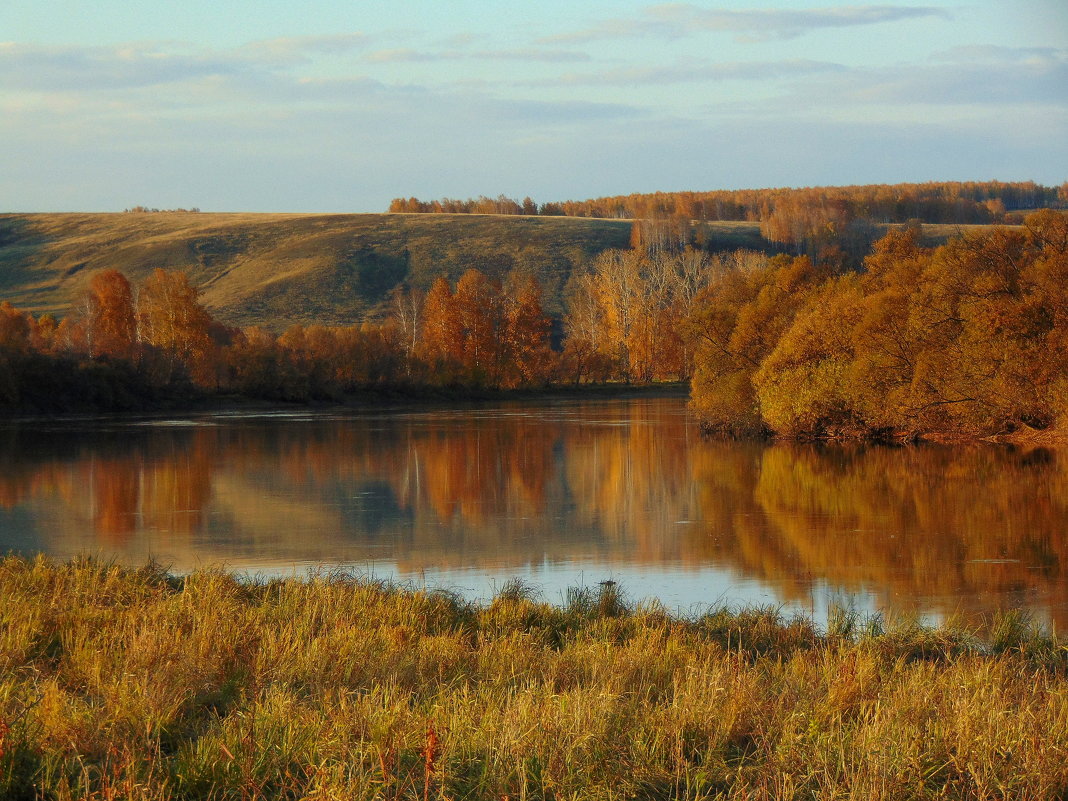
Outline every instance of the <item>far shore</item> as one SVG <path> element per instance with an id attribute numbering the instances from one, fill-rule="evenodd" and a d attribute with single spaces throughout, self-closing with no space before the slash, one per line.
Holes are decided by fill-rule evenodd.
<path id="1" fill-rule="evenodd" d="M 53 413 L 0 409 L 0 423 L 75 420 L 94 418 L 137 419 L 167 415 L 214 413 L 260 413 L 314 411 L 362 411 L 370 409 L 417 407 L 446 407 L 453 408 L 506 402 L 643 398 L 687 398 L 690 391 L 687 382 L 663 382 L 652 384 L 609 383 L 554 385 L 542 388 L 504 389 L 456 387 L 382 387 L 348 394 L 341 398 L 294 401 L 255 398 L 236 394 L 191 393 L 183 397 L 161 400 L 135 409 L 87 409 Z"/>

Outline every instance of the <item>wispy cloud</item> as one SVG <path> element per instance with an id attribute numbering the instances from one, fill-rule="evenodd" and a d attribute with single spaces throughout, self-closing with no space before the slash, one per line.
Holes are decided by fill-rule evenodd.
<path id="1" fill-rule="evenodd" d="M 402 48 L 372 51 L 364 59 L 374 63 L 408 63 L 474 60 L 479 61 L 517 61 L 551 63 L 579 62 L 590 60 L 590 56 L 583 52 L 571 50 L 528 48 L 492 50 L 471 50 L 449 49 L 443 50 Z"/>
<path id="2" fill-rule="evenodd" d="M 271 84 L 279 76 L 292 74 L 293 69 L 317 59 L 362 50 L 367 46 L 367 38 L 360 33 L 335 36 L 297 37 L 258 41 L 227 49 L 198 48 L 182 42 L 138 42 L 107 46 L 46 45 L 8 42 L 0 42 L 0 91 L 63 92 L 88 94 L 208 81 L 237 81 L 248 84 Z"/>
<path id="3" fill-rule="evenodd" d="M 484 60 L 500 60 L 557 63 L 562 62 L 570 62 L 589 61 L 590 57 L 587 53 L 571 50 L 551 50 L 532 48 L 525 49 L 477 51 L 471 54 L 473 58 Z"/>
<path id="4" fill-rule="evenodd" d="M 448 124 L 506 131 L 526 130 L 536 125 L 576 125 L 641 116 L 641 106 L 572 98 L 544 100 L 494 92 L 462 80 L 436 81 L 424 86 L 410 80 L 388 81 L 346 71 L 332 76 L 302 75 L 300 70 L 280 68 L 274 55 L 253 59 L 247 46 L 221 51 L 191 51 L 173 43 L 91 47 L 57 47 L 0 43 L 0 131 L 34 131 L 34 138 L 83 139 L 90 130 L 108 132 L 100 138 L 131 142 L 138 130 L 165 139 L 158 127 L 164 119 L 170 124 L 232 127 L 236 130 L 283 127 L 337 110 L 340 130 L 355 130 L 368 139 L 377 131 L 432 130 Z M 335 43 L 304 40 L 272 43 L 272 52 L 305 52 L 321 47 L 333 48 Z M 464 58 L 521 58 L 515 51 L 465 53 Z"/>
<path id="5" fill-rule="evenodd" d="M 790 9 L 742 10 L 704 8 L 691 4 L 673 3 L 646 7 L 638 18 L 618 18 L 605 20 L 584 30 L 547 37 L 541 41 L 548 43 L 582 43 L 600 40 L 633 37 L 675 39 L 700 33 L 717 32 L 734 33 L 738 39 L 754 41 L 795 38 L 812 31 L 824 29 L 875 25 L 921 18 L 951 18 L 945 9 L 928 6 L 855 5 L 794 10 Z"/>
<path id="6" fill-rule="evenodd" d="M 395 48 L 372 51 L 365 56 L 363 60 L 374 63 L 408 63 L 429 62 L 442 60 L 442 53 L 439 52 L 409 48 Z"/>
<path id="7" fill-rule="evenodd" d="M 244 60 L 232 54 L 190 51 L 160 43 L 128 44 L 108 47 L 48 46 L 0 42 L 0 89 L 26 89 L 36 91 L 79 91 L 153 86 L 203 76 L 233 74 L 244 68 Z"/>
<path id="8" fill-rule="evenodd" d="M 252 42 L 232 48 L 210 49 L 172 41 L 136 42 L 107 46 L 49 45 L 0 41 L 0 90 L 92 92 L 164 85 L 210 77 L 256 79 L 325 57 L 341 55 L 366 49 L 370 38 L 360 33 L 326 36 L 287 37 Z"/>
<path id="9" fill-rule="evenodd" d="M 843 71 L 848 68 L 836 63 L 802 59 L 763 62 L 730 62 L 681 64 L 672 66 L 654 67 L 622 68 L 598 72 L 566 74 L 553 82 L 543 81 L 533 82 L 529 85 L 547 86 L 556 83 L 577 86 L 627 86 L 730 81 L 756 81 L 783 78 L 796 78 L 812 74 Z"/>
<path id="10" fill-rule="evenodd" d="M 977 52 L 966 58 L 884 68 L 854 69 L 818 77 L 809 82 L 796 84 L 797 97 L 807 103 L 822 106 L 884 106 L 888 107 L 917 106 L 948 108 L 964 105 L 1009 108 L 1028 104 L 1064 107 L 1068 82 L 1068 52 L 1052 50 L 1023 57 L 1019 50 L 1010 58 L 1010 50 L 999 50 L 997 54 L 988 52 L 982 59 Z"/>
<path id="11" fill-rule="evenodd" d="M 369 46 L 371 40 L 367 35 L 357 32 L 331 35 L 284 37 L 253 41 L 239 49 L 255 58 L 271 58 L 286 61 L 307 59 L 315 55 L 336 55 L 361 50 Z"/>
<path id="12" fill-rule="evenodd" d="M 931 61 L 938 61 L 964 63 L 975 62 L 998 63 L 1017 63 L 1021 62 L 1040 63 L 1051 63 L 1065 60 L 1068 50 L 1046 47 L 1010 47 L 991 45 L 967 45 L 936 52 L 931 55 Z"/>

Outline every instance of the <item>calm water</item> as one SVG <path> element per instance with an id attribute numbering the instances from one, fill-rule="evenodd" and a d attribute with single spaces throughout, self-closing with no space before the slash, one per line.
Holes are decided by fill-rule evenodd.
<path id="1" fill-rule="evenodd" d="M 1062 629 L 1068 618 L 1068 453 L 1042 450 L 1016 451 L 995 446 L 880 448 L 713 442 L 701 438 L 681 398 L 530 403 L 458 410 L 203 416 L 135 422 L 27 423 L 0 426 L 0 551 L 44 552 L 60 559 L 87 552 L 137 565 L 152 557 L 180 572 L 212 564 L 269 576 L 301 574 L 314 566 L 348 566 L 361 572 L 451 588 L 482 599 L 514 575 L 530 581 L 551 601 L 560 601 L 567 587 L 616 579 L 633 598 L 656 597 L 682 612 L 713 602 L 780 604 L 822 616 L 829 601 L 870 609 L 913 611 L 936 618 L 1023 605 Z"/>

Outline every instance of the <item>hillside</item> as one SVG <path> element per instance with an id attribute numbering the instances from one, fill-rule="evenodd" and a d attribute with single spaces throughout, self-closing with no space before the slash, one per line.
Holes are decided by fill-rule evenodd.
<path id="1" fill-rule="evenodd" d="M 94 270 L 116 268 L 136 283 L 157 267 L 186 270 L 201 289 L 203 302 L 218 320 L 235 325 L 261 324 L 278 331 L 294 323 L 347 324 L 377 312 L 391 289 L 403 280 L 425 288 L 441 271 L 456 277 L 471 266 L 497 277 L 513 269 L 532 270 L 546 287 L 551 307 L 555 306 L 571 269 L 606 249 L 628 246 L 629 221 L 380 214 L 317 215 L 171 213 L 121 214 L 0 214 L 0 299 L 36 314 L 49 312 L 61 317 L 80 294 Z"/>
<path id="2" fill-rule="evenodd" d="M 235 326 L 261 325 L 278 332 L 295 323 L 347 324 L 381 314 L 390 291 L 402 281 L 425 288 L 443 271 L 454 279 L 471 266 L 497 278 L 514 269 L 535 273 L 546 290 L 547 309 L 556 316 L 562 312 L 562 292 L 571 271 L 606 249 L 629 247 L 630 220 L 456 214 L 363 214 L 355 215 L 233 214 L 164 212 L 95 214 L 0 214 L 0 299 L 33 313 L 63 316 L 77 299 L 95 270 L 115 267 L 137 284 L 155 268 L 186 270 L 201 289 L 203 302 L 216 319 Z M 777 249 L 761 236 L 757 222 L 720 221 L 702 224 L 707 246 L 714 250 Z M 939 242 L 961 230 L 961 226 L 926 226 L 925 238 Z"/>

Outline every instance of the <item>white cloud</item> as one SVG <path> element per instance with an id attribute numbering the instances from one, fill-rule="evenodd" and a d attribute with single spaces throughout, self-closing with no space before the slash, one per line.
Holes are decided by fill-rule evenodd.
<path id="1" fill-rule="evenodd" d="M 438 61 L 442 59 L 442 54 L 438 52 L 422 50 L 418 50 L 411 48 L 380 49 L 369 53 L 364 57 L 366 61 L 374 63 L 406 63 Z"/>

